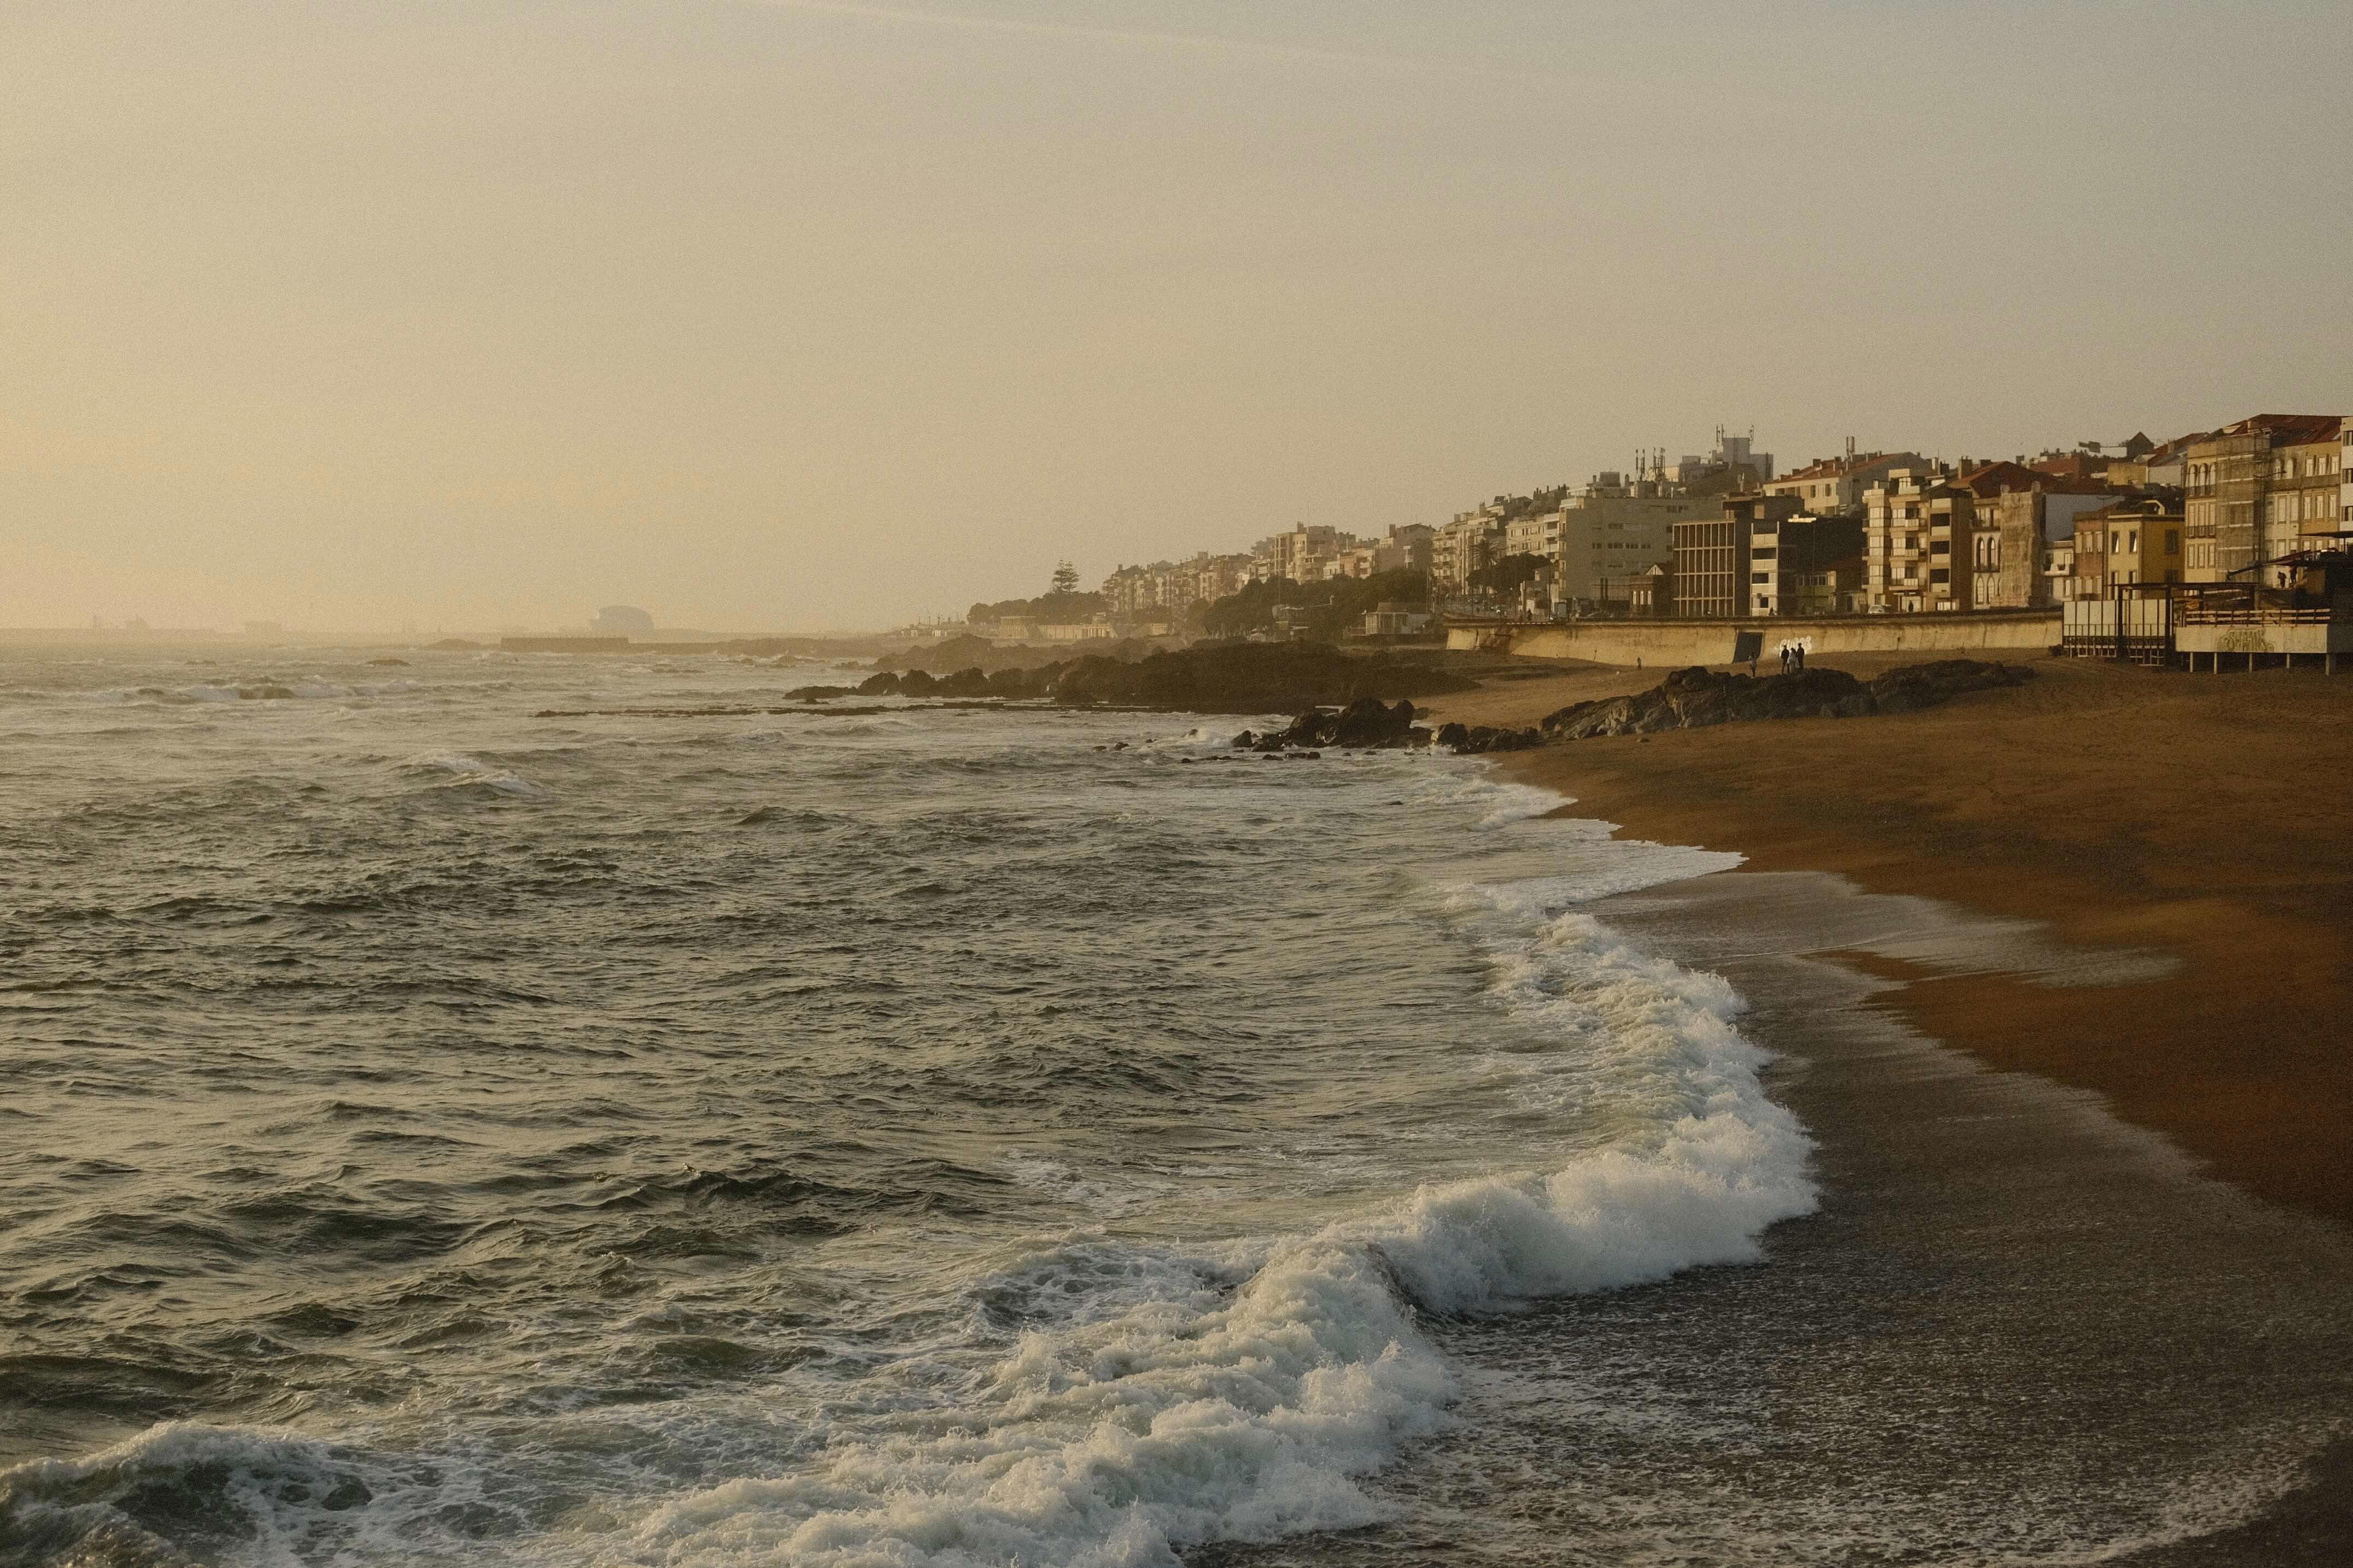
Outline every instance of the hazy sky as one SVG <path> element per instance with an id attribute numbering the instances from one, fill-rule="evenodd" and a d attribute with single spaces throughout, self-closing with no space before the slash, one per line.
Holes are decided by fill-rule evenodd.
<path id="1" fill-rule="evenodd" d="M 281 620 L 308 628 L 555 626 L 628 601 L 671 626 L 736 629 L 872 626 L 1041 588 L 1060 555 L 1094 581 L 1117 563 L 1234 547 L 1300 519 L 1369 532 L 1628 461 L 1638 445 L 1701 451 L 1724 422 L 1788 462 L 1861 442 L 1958 457 L 2205 426 L 2257 411 L 2353 412 L 2353 34 L 2342 5 L 1637 4 L 965 0 L 934 7 L 790 0 L 274 4 L 12 0 L 0 9 L 0 626 Z"/>

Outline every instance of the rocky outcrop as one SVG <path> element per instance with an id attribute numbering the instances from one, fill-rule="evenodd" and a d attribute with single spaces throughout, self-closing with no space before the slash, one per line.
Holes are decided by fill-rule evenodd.
<path id="1" fill-rule="evenodd" d="M 1050 692 L 1055 702 L 1071 706 L 1111 705 L 1203 712 L 1302 712 L 1312 708 L 1347 705 L 1361 698 L 1417 698 L 1470 689 L 1477 683 L 1427 664 L 1382 655 L 1351 656 L 1328 644 L 1299 643 L 1209 645 L 1155 654 L 1128 664 L 1097 656 L 1080 658 L 1060 669 Z"/>
<path id="2" fill-rule="evenodd" d="M 1342 709 L 1314 708 L 1300 714 L 1286 730 L 1262 734 L 1244 730 L 1231 742 L 1235 749 L 1270 752 L 1296 748 L 1330 748 L 1350 750 L 1393 749 L 1429 742 L 1429 730 L 1414 726 L 1415 709 L 1409 700 L 1389 706 L 1374 698 L 1361 698 Z"/>
<path id="3" fill-rule="evenodd" d="M 1358 712 L 1350 734 L 1364 731 L 1366 745 L 1380 744 L 1411 721 L 1376 720 L 1352 705 L 1386 699 L 1427 697 L 1471 689 L 1479 683 L 1427 663 L 1383 653 L 1353 657 L 1326 643 L 1206 645 L 1124 660 L 1096 654 L 1033 668 L 1007 667 L 987 671 L 975 665 L 941 677 L 919 668 L 878 671 L 855 688 L 856 695 L 933 698 L 998 698 L 1010 700 L 1047 700 L 1071 707 L 1104 706 L 1211 713 L 1303 712 L 1328 708 Z M 798 688 L 792 695 L 828 693 L 839 689 Z M 1376 732 L 1363 725 L 1391 725 Z M 1355 740 L 1324 743 L 1357 745 Z"/>
<path id="4" fill-rule="evenodd" d="M 1933 706 L 1966 692 L 2020 685 L 2034 676 L 2031 668 L 1960 658 L 1952 658 L 1895 668 L 1869 682 L 1869 689 L 1880 712 L 1902 712 Z"/>
<path id="5" fill-rule="evenodd" d="M 1440 727 L 1435 734 L 1435 743 L 1451 749 L 1459 754 L 1478 754 L 1530 749 L 1544 743 L 1545 735 L 1536 728 L 1517 729 L 1464 725 L 1455 721 Z"/>
<path id="6" fill-rule="evenodd" d="M 1926 708 L 1965 692 L 2021 684 L 2033 674 L 2027 668 L 1957 658 L 1897 668 L 1865 683 L 1843 671 L 1822 668 L 1758 678 L 1692 668 L 1677 671 L 1650 692 L 1572 704 L 1546 717 L 1539 728 L 1548 741 L 1571 741 L 1600 735 L 1641 734 L 1741 721 L 1799 718 L 1849 718 Z"/>

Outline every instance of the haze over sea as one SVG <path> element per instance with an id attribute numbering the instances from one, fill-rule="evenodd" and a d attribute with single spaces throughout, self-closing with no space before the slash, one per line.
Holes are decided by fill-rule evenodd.
<path id="1" fill-rule="evenodd" d="M 1466 759 L 1407 752 L 1219 763 L 1235 722 L 1136 713 L 805 709 L 784 691 L 839 672 L 726 660 L 279 652 L 211 657 L 84 651 L 0 658 L 0 1562 L 46 1564 L 1165 1563 L 1198 1547 L 1315 1562 L 1482 1533 L 1482 1562 L 2069 1561 L 2229 1510 L 2213 1453 L 2179 1436 L 2184 1410 L 2206 1411 L 2239 1457 L 2306 1452 L 2310 1423 L 2230 1366 L 2254 1413 L 2218 1416 L 2192 1372 L 2078 1452 L 2042 1446 L 1992 1508 L 1955 1508 L 1933 1452 L 1774 1473 L 1762 1380 L 1838 1314 L 1797 1283 L 1841 1280 L 1861 1255 L 1817 1247 L 1792 1277 L 1767 1230 L 1822 1201 L 1809 1131 L 1773 1095 L 1732 984 L 1632 941 L 1583 906 L 1735 865 L 1734 856 L 1619 841 Z M 1531 1469 L 1525 1431 L 1582 1434 L 1589 1468 Z M 2021 1366 L 1979 1317 L 1935 1342 Z M 2006 1385 L 1994 1419 L 2033 1432 L 2032 1389 Z M 1540 1489 L 1549 1515 L 1493 1500 Z M 1821 1393 L 1867 1408 L 1862 1382 Z"/>

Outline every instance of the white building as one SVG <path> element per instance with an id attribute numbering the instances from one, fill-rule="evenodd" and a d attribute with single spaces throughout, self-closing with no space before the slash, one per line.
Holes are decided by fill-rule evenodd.
<path id="1" fill-rule="evenodd" d="M 1603 579 L 1631 580 L 1655 565 L 1673 562 L 1673 528 L 1674 523 L 1720 515 L 1721 497 L 1690 497 L 1632 493 L 1661 487 L 1647 485 L 1629 487 L 1614 483 L 1620 476 L 1609 472 L 1596 477 L 1584 494 L 1574 498 L 1561 510 L 1556 595 L 1563 599 L 1601 600 Z"/>

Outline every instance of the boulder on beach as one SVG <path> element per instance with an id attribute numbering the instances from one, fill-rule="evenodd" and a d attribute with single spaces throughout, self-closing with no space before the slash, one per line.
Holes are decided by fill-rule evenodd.
<path id="1" fill-rule="evenodd" d="M 1644 735 L 1666 730 L 1706 727 L 1727 722 L 1801 718 L 1850 718 L 1926 708 L 1966 692 L 2018 685 L 2033 675 L 2026 667 L 1957 658 L 1899 668 L 1866 683 L 1841 670 L 1818 667 L 1760 678 L 1694 667 L 1675 671 L 1648 692 L 1570 704 L 1544 718 L 1539 728 L 1549 741 L 1571 741 L 1603 735 Z"/>

